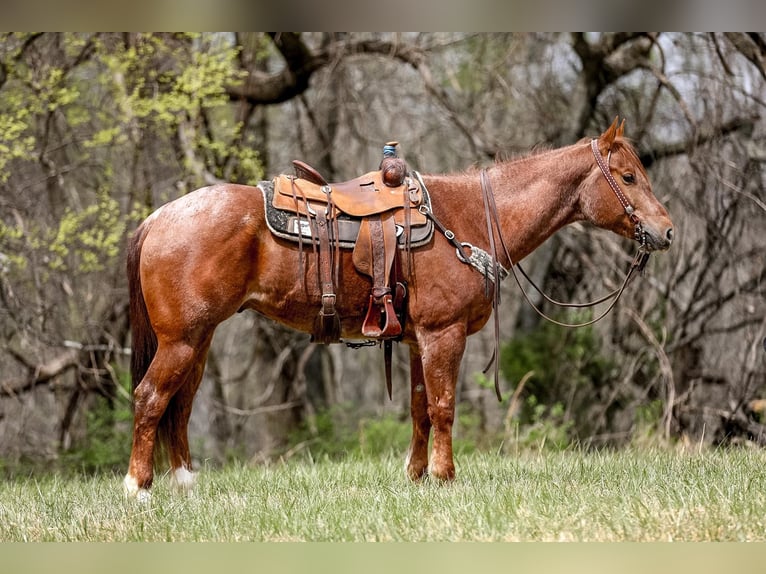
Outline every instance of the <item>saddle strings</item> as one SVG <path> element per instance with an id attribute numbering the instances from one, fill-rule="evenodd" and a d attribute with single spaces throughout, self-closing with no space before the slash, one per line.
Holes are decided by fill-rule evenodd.
<path id="1" fill-rule="evenodd" d="M 303 281 L 304 285 L 304 290 L 308 292 L 306 276 L 304 268 L 303 235 L 303 231 L 301 225 L 301 214 L 299 206 L 299 201 L 296 193 L 295 178 L 290 178 L 291 184 L 291 190 L 292 196 L 295 206 L 297 220 L 299 255 L 299 274 Z M 316 257 L 316 243 L 311 222 L 311 218 L 308 206 L 309 204 L 301 190 L 303 202 L 307 207 L 307 225 L 309 229 L 314 254 Z"/>

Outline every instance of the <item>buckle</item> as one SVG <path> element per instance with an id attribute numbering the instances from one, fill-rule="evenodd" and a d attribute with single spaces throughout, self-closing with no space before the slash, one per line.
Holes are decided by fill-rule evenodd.
<path id="1" fill-rule="evenodd" d="M 334 306 L 336 302 L 336 295 L 334 294 L 323 294 L 322 297 L 322 302 L 323 306 L 329 305 L 330 306 Z"/>

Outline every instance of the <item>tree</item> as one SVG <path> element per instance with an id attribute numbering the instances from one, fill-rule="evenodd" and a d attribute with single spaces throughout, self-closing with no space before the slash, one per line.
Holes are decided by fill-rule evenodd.
<path id="1" fill-rule="evenodd" d="M 70 444 L 69 431 L 98 394 L 112 407 L 115 400 L 126 401 L 123 355 L 129 329 L 122 252 L 126 233 L 151 210 L 185 189 L 193 188 L 218 175 L 253 183 L 261 176 L 260 164 L 250 149 L 230 146 L 240 131 L 228 108 L 227 87 L 239 80 L 235 48 L 219 36 L 116 34 L 5 34 L 1 45 L 2 77 L 0 105 L 6 126 L 0 144 L 0 174 L 2 205 L 0 237 L 2 325 L 5 374 L 1 394 L 23 405 L 5 436 L 9 445 L 20 445 L 26 416 L 34 417 L 34 398 L 25 394 L 45 383 L 67 404 L 60 417 L 39 413 L 48 430 L 35 436 L 35 448 L 47 449 L 55 436 L 62 447 Z M 87 396 L 86 409 L 78 408 Z"/>

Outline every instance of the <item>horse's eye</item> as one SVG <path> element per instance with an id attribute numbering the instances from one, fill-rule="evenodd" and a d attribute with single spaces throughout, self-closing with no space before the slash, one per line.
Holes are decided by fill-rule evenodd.
<path id="1" fill-rule="evenodd" d="M 634 184 L 635 182 L 635 178 L 634 174 L 630 173 L 624 173 L 622 177 L 623 181 L 627 184 Z"/>

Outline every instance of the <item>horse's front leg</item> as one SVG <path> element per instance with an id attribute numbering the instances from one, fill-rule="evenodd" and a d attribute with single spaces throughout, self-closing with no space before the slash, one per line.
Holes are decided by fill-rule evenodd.
<path id="1" fill-rule="evenodd" d="M 431 428 L 431 423 L 428 412 L 427 394 L 425 388 L 425 381 L 423 373 L 422 359 L 419 350 L 413 344 L 410 349 L 411 403 L 410 407 L 412 423 L 412 436 L 405 465 L 407 476 L 414 481 L 421 479 L 426 474 L 428 467 L 428 445 Z"/>
<path id="2" fill-rule="evenodd" d="M 464 325 L 456 324 L 434 333 L 425 333 L 417 335 L 421 357 L 427 404 L 427 413 L 433 432 L 433 445 L 429 475 L 442 480 L 453 480 L 455 473 L 452 445 L 452 429 L 455 412 L 455 394 L 458 374 L 466 342 L 466 330 Z"/>

